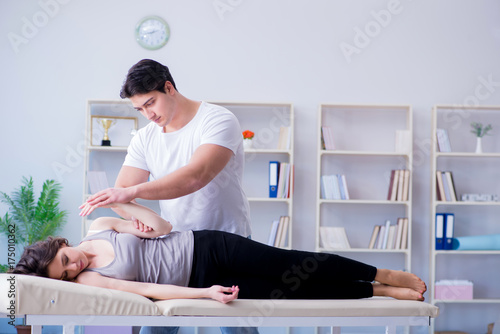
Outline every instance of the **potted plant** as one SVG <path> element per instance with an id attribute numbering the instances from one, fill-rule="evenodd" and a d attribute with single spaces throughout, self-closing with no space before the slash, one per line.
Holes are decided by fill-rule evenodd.
<path id="1" fill-rule="evenodd" d="M 251 149 L 252 147 L 252 141 L 255 133 L 249 130 L 246 130 L 242 132 L 243 136 L 243 145 L 245 149 Z"/>
<path id="2" fill-rule="evenodd" d="M 487 133 L 492 130 L 492 125 L 490 124 L 486 125 L 488 126 L 483 126 L 483 123 L 473 122 L 471 124 L 472 129 L 471 131 L 476 137 L 476 149 L 475 153 L 482 153 L 482 137 L 489 134 Z"/>
<path id="3" fill-rule="evenodd" d="M 15 245 L 28 246 L 40 240 L 44 240 L 49 236 L 55 235 L 58 231 L 66 222 L 67 211 L 60 210 L 58 201 L 61 188 L 60 184 L 53 180 L 46 180 L 43 185 L 39 198 L 35 200 L 32 178 L 23 177 L 22 185 L 9 195 L 0 191 L 0 201 L 7 205 L 8 209 L 3 217 L 0 216 L 0 233 L 5 234 L 8 238 L 10 247 L 12 243 Z M 15 327 L 19 333 L 30 333 L 30 326 L 19 325 Z M 0 271 L 6 271 L 13 265 L 11 257 L 8 265 L 0 265 Z M 20 252 L 13 252 L 15 257 L 20 255 Z"/>

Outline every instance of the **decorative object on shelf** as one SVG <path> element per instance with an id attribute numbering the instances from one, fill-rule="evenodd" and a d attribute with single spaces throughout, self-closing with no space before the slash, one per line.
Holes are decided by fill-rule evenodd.
<path id="1" fill-rule="evenodd" d="M 242 132 L 244 140 L 243 141 L 244 150 L 245 149 L 249 149 L 253 148 L 253 144 L 254 132 L 253 132 L 249 130 L 246 130 Z"/>
<path id="2" fill-rule="evenodd" d="M 143 48 L 151 50 L 155 50 L 159 49 L 165 45 L 168 41 L 170 37 L 170 30 L 168 25 L 166 21 L 161 18 L 157 16 L 147 16 L 139 21 L 136 27 L 135 36 L 136 36 L 136 40 Z"/>
<path id="3" fill-rule="evenodd" d="M 473 282 L 466 280 L 440 280 L 435 283 L 436 288 L 435 291 L 435 298 L 441 300 L 473 300 Z"/>
<path id="4" fill-rule="evenodd" d="M 132 136 L 137 132 L 138 119 L 135 117 L 117 117 L 101 115 L 91 115 L 91 132 L 90 136 L 91 146 L 101 146 L 128 147 Z M 114 137 L 112 146 L 110 136 Z"/>
<path id="5" fill-rule="evenodd" d="M 498 195 L 496 194 L 463 194 L 461 195 L 461 199 L 462 201 L 473 202 L 494 202 L 498 201 Z"/>
<path id="6" fill-rule="evenodd" d="M 476 137 L 477 142 L 476 143 L 476 148 L 475 153 L 482 153 L 482 137 L 488 134 L 488 132 L 492 130 L 492 128 L 491 124 L 489 124 L 485 126 L 481 123 L 476 122 L 472 122 L 471 125 L 472 129 L 471 131 Z"/>
<path id="7" fill-rule="evenodd" d="M 100 120 L 100 123 L 104 130 L 104 134 L 103 138 L 101 142 L 101 146 L 111 146 L 111 142 L 108 135 L 108 132 L 111 127 L 112 126 L 116 124 L 116 120 L 103 118 L 103 119 Z"/>
<path id="8" fill-rule="evenodd" d="M 500 234 L 489 234 L 487 235 L 478 235 L 459 237 L 453 238 L 452 243 L 452 249 L 455 250 L 500 250 Z"/>

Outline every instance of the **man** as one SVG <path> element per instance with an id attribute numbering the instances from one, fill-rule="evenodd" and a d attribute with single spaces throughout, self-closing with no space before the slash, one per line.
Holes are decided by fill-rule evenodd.
<path id="1" fill-rule="evenodd" d="M 144 59 L 133 66 L 128 73 L 120 94 L 121 98 L 129 98 L 134 108 L 152 122 L 137 132 L 131 141 L 125 161 L 119 173 L 114 187 L 96 193 L 87 200 L 88 204 L 97 207 L 113 203 L 123 203 L 132 201 L 138 198 L 149 200 L 159 200 L 162 217 L 171 222 L 174 230 L 191 230 L 209 229 L 226 231 L 249 237 L 251 233 L 248 202 L 241 186 L 244 161 L 241 130 L 237 119 L 231 112 L 222 107 L 189 99 L 178 92 L 174 81 L 167 67 L 153 60 Z M 176 333 L 178 328 L 165 328 L 143 327 L 140 333 Z M 257 333 L 256 328 L 221 328 L 222 332 L 231 333 L 239 332 Z M 136 221 L 136 228 L 143 230 L 150 229 L 145 222 L 138 221 L 122 212 L 116 212 L 125 218 Z"/>

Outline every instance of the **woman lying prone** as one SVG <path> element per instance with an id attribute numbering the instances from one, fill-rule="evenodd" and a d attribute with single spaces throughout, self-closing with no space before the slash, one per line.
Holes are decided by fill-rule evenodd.
<path id="1" fill-rule="evenodd" d="M 65 238 L 49 238 L 26 248 L 13 273 L 34 275 L 77 282 L 83 284 L 131 292 L 155 299 L 194 298 L 209 298 L 225 303 L 237 298 L 250 299 L 355 299 L 376 296 L 385 296 L 401 299 L 422 301 L 427 285 L 415 275 L 407 272 L 376 268 L 370 265 L 332 254 L 279 249 L 231 233 L 207 230 L 199 231 L 172 232 L 172 225 L 150 209 L 134 203 L 112 204 L 151 227 L 141 231 L 135 228 L 133 222 L 113 217 L 102 217 L 93 221 L 86 237 L 76 247 L 70 247 Z"/>

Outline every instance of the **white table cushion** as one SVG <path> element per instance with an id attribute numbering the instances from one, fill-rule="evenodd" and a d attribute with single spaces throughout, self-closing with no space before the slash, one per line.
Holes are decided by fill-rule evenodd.
<path id="1" fill-rule="evenodd" d="M 424 302 L 396 300 L 391 298 L 374 298 L 351 300 L 237 300 L 227 304 L 207 299 L 179 299 L 154 301 L 136 294 L 109 289 L 95 287 L 57 280 L 24 275 L 0 274 L 0 296 L 9 296 L 10 290 L 15 294 L 15 298 L 0 298 L 0 309 L 4 312 L 11 304 L 11 300 L 15 303 L 16 315 L 30 314 L 35 315 L 151 315 L 178 316 L 250 316 L 289 317 L 349 317 L 422 316 L 437 317 L 439 311 L 437 307 Z M 15 283 L 14 288 L 8 279 L 15 277 Z"/>

